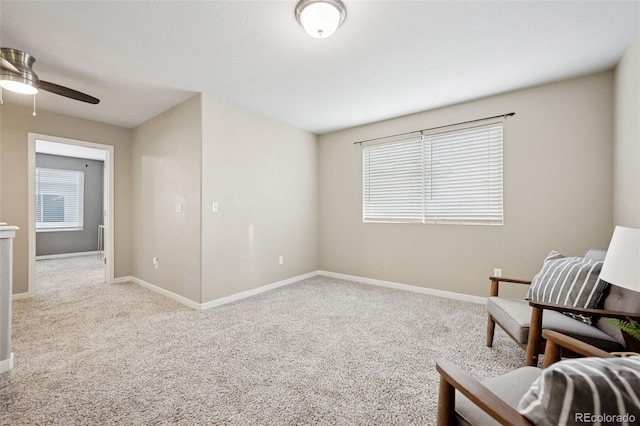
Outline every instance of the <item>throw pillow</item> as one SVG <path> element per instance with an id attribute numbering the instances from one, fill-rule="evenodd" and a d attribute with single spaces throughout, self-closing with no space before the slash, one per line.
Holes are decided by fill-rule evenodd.
<path id="1" fill-rule="evenodd" d="M 542 426 L 600 424 L 636 424 L 640 419 L 640 396 L 638 390 L 640 386 L 640 357 L 615 358 L 586 358 L 567 360 L 556 363 L 544 370 L 520 401 L 518 411 L 534 424 Z"/>
<path id="2" fill-rule="evenodd" d="M 545 260 L 542 269 L 533 279 L 527 294 L 527 300 L 585 308 L 595 308 L 608 284 L 604 281 L 600 280 L 599 275 L 604 262 L 578 257 L 566 257 L 553 250 Z M 567 315 L 591 325 L 591 317 L 577 314 L 566 313 Z"/>

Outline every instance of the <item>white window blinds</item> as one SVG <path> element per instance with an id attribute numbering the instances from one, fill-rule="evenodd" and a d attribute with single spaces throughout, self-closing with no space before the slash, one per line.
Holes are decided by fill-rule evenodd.
<path id="1" fill-rule="evenodd" d="M 40 168 L 36 168 L 36 213 L 36 230 L 83 230 L 84 181 L 84 172 L 78 171 Z"/>
<path id="2" fill-rule="evenodd" d="M 476 224 L 503 224 L 503 205 L 502 122 L 487 125 L 442 133 L 418 136 L 404 140 L 363 146 L 363 221 L 368 222 L 398 222 Z"/>

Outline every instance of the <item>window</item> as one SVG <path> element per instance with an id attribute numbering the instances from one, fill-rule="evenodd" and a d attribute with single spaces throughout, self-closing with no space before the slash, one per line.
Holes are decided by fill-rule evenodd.
<path id="1" fill-rule="evenodd" d="M 36 178 L 35 182 L 36 190 L 36 231 L 83 230 L 84 179 L 84 172 L 78 171 L 40 168 L 36 168 Z"/>
<path id="2" fill-rule="evenodd" d="M 363 222 L 399 222 L 502 225 L 503 221 L 503 211 L 502 122 L 436 134 L 422 134 L 404 139 L 363 146 Z"/>

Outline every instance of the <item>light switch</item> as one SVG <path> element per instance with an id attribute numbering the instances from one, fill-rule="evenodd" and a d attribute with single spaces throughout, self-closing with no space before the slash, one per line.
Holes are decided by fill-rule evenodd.
<path id="1" fill-rule="evenodd" d="M 176 205 L 176 213 L 181 213 L 182 211 L 182 203 L 178 202 Z"/>
<path id="2" fill-rule="evenodd" d="M 218 202 L 214 202 L 216 201 L 212 202 L 212 208 L 211 206 L 212 212 L 217 212 L 219 211 L 219 207 Z"/>

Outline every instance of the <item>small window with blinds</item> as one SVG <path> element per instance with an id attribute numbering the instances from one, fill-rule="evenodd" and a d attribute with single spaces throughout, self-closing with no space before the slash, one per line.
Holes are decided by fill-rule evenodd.
<path id="1" fill-rule="evenodd" d="M 501 122 L 458 130 L 433 134 L 421 134 L 401 140 L 363 145 L 363 222 L 389 222 L 499 225 L 503 225 L 503 128 Z"/>
<path id="2" fill-rule="evenodd" d="M 40 168 L 36 168 L 35 190 L 36 194 L 36 213 L 36 231 L 70 231 L 83 229 L 84 181 L 84 173 L 80 171 Z"/>

